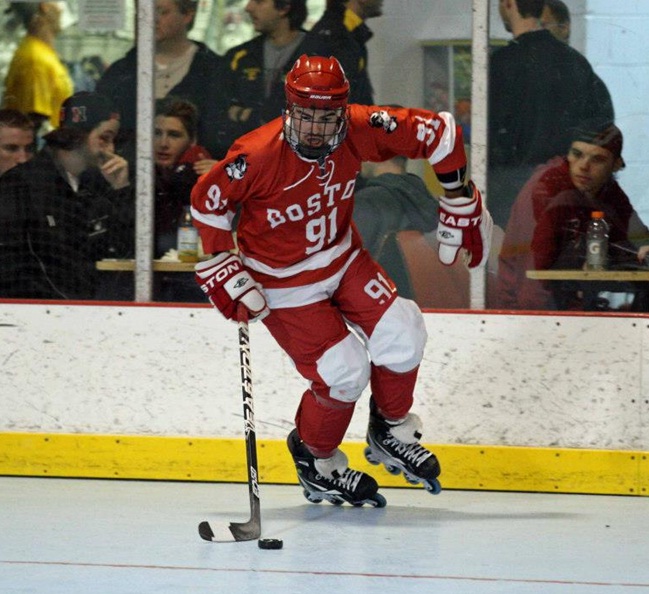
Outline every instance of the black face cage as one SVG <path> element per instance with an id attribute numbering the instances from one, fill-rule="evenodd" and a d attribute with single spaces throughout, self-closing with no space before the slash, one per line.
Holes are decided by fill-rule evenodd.
<path id="1" fill-rule="evenodd" d="M 347 109 L 343 108 L 337 120 L 333 136 L 327 142 L 325 134 L 319 133 L 311 132 L 311 136 L 315 137 L 320 136 L 323 141 L 316 146 L 307 145 L 300 143 L 298 130 L 301 130 L 302 134 L 308 131 L 308 126 L 315 127 L 314 116 L 316 108 L 301 108 L 301 114 L 296 114 L 295 110 L 296 104 L 288 106 L 284 113 L 283 119 L 284 133 L 285 138 L 291 147 L 298 155 L 307 160 L 323 160 L 337 149 L 342 144 L 347 132 Z M 305 121 L 302 117 L 310 109 L 312 116 L 310 119 Z"/>

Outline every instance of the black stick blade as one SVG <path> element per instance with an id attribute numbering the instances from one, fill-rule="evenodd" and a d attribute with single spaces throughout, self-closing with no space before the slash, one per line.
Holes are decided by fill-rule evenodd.
<path id="1" fill-rule="evenodd" d="M 208 522 L 204 521 L 199 524 L 198 529 L 199 534 L 201 538 L 205 540 L 210 542 L 214 540 L 214 534 Z"/>
<path id="2" fill-rule="evenodd" d="M 261 535 L 261 524 L 258 518 L 253 517 L 247 523 L 239 523 L 231 522 L 229 527 L 233 536 L 236 541 L 246 541 L 259 539 Z"/>
<path id="3" fill-rule="evenodd" d="M 201 538 L 206 541 L 219 543 L 226 542 L 232 542 L 256 540 L 261 536 L 261 525 L 259 517 L 253 517 L 248 522 L 242 523 L 231 522 L 228 528 L 225 524 L 218 524 L 214 529 L 207 521 L 202 521 L 198 527 L 198 531 Z"/>

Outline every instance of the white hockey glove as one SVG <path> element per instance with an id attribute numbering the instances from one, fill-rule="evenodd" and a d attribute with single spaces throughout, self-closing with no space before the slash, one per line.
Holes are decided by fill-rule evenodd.
<path id="1" fill-rule="evenodd" d="M 204 262 L 200 262 L 195 266 L 196 280 L 215 308 L 219 310 L 228 320 L 237 320 L 237 306 L 240 301 L 250 312 L 250 321 L 261 320 L 271 312 L 261 291 L 261 286 L 257 284 L 245 268 L 239 256 L 224 252 Z"/>
<path id="2" fill-rule="evenodd" d="M 439 217 L 440 221 L 437 231 L 437 238 L 439 245 L 438 253 L 440 261 L 446 265 L 452 265 L 456 260 L 460 249 L 466 249 L 466 263 L 469 268 L 482 267 L 488 259 L 492 233 L 493 223 L 490 213 L 483 207 L 481 195 L 473 182 L 469 181 L 466 190 L 467 196 L 452 198 L 440 196 Z"/>

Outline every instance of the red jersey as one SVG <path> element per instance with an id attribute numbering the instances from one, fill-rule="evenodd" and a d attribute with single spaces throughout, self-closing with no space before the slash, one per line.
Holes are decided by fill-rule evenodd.
<path id="1" fill-rule="evenodd" d="M 224 159 L 198 180 L 192 192 L 192 215 L 201 235 L 205 254 L 226 251 L 233 249 L 232 222 L 238 209 L 237 244 L 242 260 L 255 278 L 267 288 L 299 286 L 327 278 L 339 270 L 354 251 L 361 247 L 361 240 L 352 222 L 354 187 L 363 161 L 383 161 L 399 155 L 412 159 L 427 159 L 439 175 L 462 171 L 466 163 L 461 131 L 450 114 L 438 114 L 420 109 L 386 108 L 355 105 L 348 105 L 348 125 L 346 137 L 340 146 L 321 163 L 298 156 L 284 138 L 282 118 L 278 118 L 240 138 L 232 146 Z"/>
<path id="2" fill-rule="evenodd" d="M 536 221 L 531 246 L 536 269 L 565 268 L 580 268 L 585 260 L 585 241 L 586 229 L 593 211 L 602 211 L 609 226 L 609 241 L 613 244 L 624 243 L 628 240 L 629 222 L 634 210 L 627 195 L 613 178 L 603 185 L 595 197 L 591 198 L 578 191 L 570 179 L 568 160 L 562 157 L 554 169 L 549 169 L 547 174 L 540 181 L 548 180 L 552 185 L 541 190 L 545 196 L 539 206 L 535 205 Z M 535 196 L 534 201 L 540 200 Z"/>

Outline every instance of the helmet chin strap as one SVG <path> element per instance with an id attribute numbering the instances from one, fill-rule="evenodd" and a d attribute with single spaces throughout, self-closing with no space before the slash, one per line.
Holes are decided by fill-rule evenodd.
<path id="1" fill-rule="evenodd" d="M 329 146 L 317 147 L 311 147 L 297 143 L 296 149 L 299 154 L 307 159 L 314 160 L 319 160 L 324 158 L 331 152 Z"/>
<path id="2" fill-rule="evenodd" d="M 303 144 L 299 142 L 298 135 L 292 124 L 292 119 L 290 114 L 286 112 L 284 118 L 284 132 L 286 140 L 294 151 L 301 157 L 310 161 L 317 161 L 323 163 L 324 159 L 338 148 L 344 139 L 346 134 L 346 129 L 345 120 L 341 121 L 340 125 L 337 131 L 327 142 L 320 146 L 314 147 Z"/>

